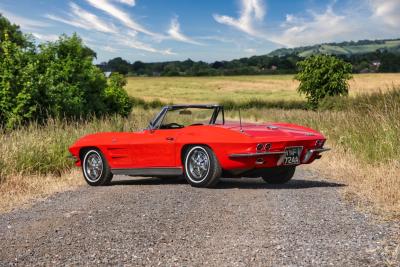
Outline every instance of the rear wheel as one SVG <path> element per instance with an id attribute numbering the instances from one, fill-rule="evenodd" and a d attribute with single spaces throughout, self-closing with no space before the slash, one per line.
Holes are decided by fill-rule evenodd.
<path id="1" fill-rule="evenodd" d="M 294 166 L 285 166 L 283 167 L 278 167 L 267 169 L 266 168 L 263 172 L 262 177 L 264 181 L 270 184 L 283 184 L 291 180 L 294 175 L 296 167 Z"/>
<path id="2" fill-rule="evenodd" d="M 97 149 L 92 149 L 84 152 L 82 164 L 83 175 L 87 183 L 92 186 L 103 186 L 108 184 L 111 182 L 113 175 L 109 166 L 106 160 L 101 152 Z"/>
<path id="3" fill-rule="evenodd" d="M 211 187 L 215 186 L 218 182 L 222 171 L 217 158 L 214 153 L 209 147 L 203 146 L 191 146 L 187 151 L 184 158 L 185 168 L 185 178 L 192 186 L 197 187 Z"/>

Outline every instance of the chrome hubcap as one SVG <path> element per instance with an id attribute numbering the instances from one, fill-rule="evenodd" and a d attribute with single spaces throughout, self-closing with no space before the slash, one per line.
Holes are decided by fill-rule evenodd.
<path id="1" fill-rule="evenodd" d="M 207 153 L 202 149 L 194 149 L 189 156 L 188 169 L 190 173 L 191 178 L 192 178 L 197 181 L 201 181 L 202 180 L 207 176 L 209 169 L 209 158 Z"/>
<path id="2" fill-rule="evenodd" d="M 92 153 L 88 155 L 87 156 L 85 163 L 85 172 L 88 179 L 92 182 L 96 182 L 100 177 L 102 173 L 103 169 L 103 163 L 101 157 L 96 153 Z"/>

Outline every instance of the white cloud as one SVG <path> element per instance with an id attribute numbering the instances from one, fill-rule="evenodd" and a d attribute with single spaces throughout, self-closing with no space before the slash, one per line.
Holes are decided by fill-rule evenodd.
<path id="1" fill-rule="evenodd" d="M 168 31 L 169 36 L 173 39 L 179 41 L 189 43 L 191 44 L 202 45 L 202 44 L 196 41 L 185 35 L 181 32 L 180 25 L 178 20 L 176 17 L 171 20 L 171 22 L 170 27 Z"/>
<path id="2" fill-rule="evenodd" d="M 257 50 L 253 48 L 248 48 L 243 50 L 247 53 L 249 53 L 253 54 L 257 52 Z"/>
<path id="3" fill-rule="evenodd" d="M 85 0 L 92 6 L 105 12 L 111 16 L 117 19 L 127 27 L 131 29 L 132 30 L 146 34 L 152 36 L 158 36 L 158 34 L 152 32 L 146 29 L 141 25 L 136 22 L 125 12 L 121 10 L 106 0 Z"/>
<path id="4" fill-rule="evenodd" d="M 370 0 L 371 8 L 372 8 L 373 16 L 374 17 L 380 20 L 387 25 L 394 28 L 394 27 L 398 28 L 400 24 L 400 1 L 398 0 Z"/>
<path id="5" fill-rule="evenodd" d="M 53 15 L 46 15 L 47 18 L 80 28 L 88 30 L 94 30 L 103 33 L 108 34 L 107 37 L 112 39 L 115 44 L 121 47 L 127 48 L 131 48 L 148 52 L 169 55 L 175 54 L 169 49 L 161 50 L 157 49 L 146 43 L 137 40 L 137 35 L 139 31 L 136 27 L 135 29 L 128 27 L 123 29 L 124 35 L 114 25 L 103 21 L 95 15 L 84 10 L 74 3 L 70 3 L 71 11 L 67 18 L 64 18 Z M 90 39 L 84 36 L 85 43 L 93 47 L 96 47 L 101 50 L 109 52 L 116 52 L 117 48 L 107 45 L 101 44 L 96 40 Z M 97 3 L 106 2 L 96 0 Z M 39 35 L 37 35 L 38 39 Z"/>
<path id="6" fill-rule="evenodd" d="M 293 15 L 287 15 L 286 20 L 282 25 L 282 32 L 275 34 L 270 34 L 270 40 L 290 47 L 305 45 L 309 45 L 324 42 L 331 42 L 352 39 L 354 33 L 358 31 L 358 24 L 351 23 L 350 19 L 343 15 L 339 15 L 334 12 L 330 5 L 323 14 L 311 13 L 311 18 L 305 19 L 307 18 L 297 17 Z"/>
<path id="7" fill-rule="evenodd" d="M 103 46 L 101 47 L 100 48 L 100 49 L 107 52 L 114 53 L 118 51 L 119 50 L 115 48 L 110 46 Z"/>
<path id="8" fill-rule="evenodd" d="M 64 18 L 50 14 L 45 16 L 49 19 L 67 24 L 75 27 L 82 28 L 88 30 L 95 30 L 106 33 L 114 33 L 117 31 L 114 25 L 103 21 L 95 15 L 81 8 L 74 3 L 70 3 L 70 7 L 72 13 L 68 15 L 68 18 Z"/>
<path id="9" fill-rule="evenodd" d="M 239 18 L 235 18 L 221 15 L 213 15 L 215 20 L 219 23 L 233 27 L 237 30 L 245 33 L 256 40 L 266 40 L 284 46 L 292 47 L 319 43 L 366 39 L 393 38 L 399 35 L 400 15 L 400 0 L 359 0 L 356 5 L 350 1 L 347 5 L 341 5 L 338 12 L 333 9 L 337 1 L 332 0 L 330 5 L 322 12 L 309 11 L 305 14 L 296 15 L 292 14 L 287 14 L 284 22 L 281 22 L 280 27 L 267 29 L 260 27 L 265 16 L 265 6 L 261 0 L 241 0 L 241 8 Z"/>
<path id="10" fill-rule="evenodd" d="M 2 13 L 6 18 L 10 20 L 10 22 L 20 26 L 23 30 L 27 30 L 31 31 L 36 30 L 39 28 L 44 28 L 50 26 L 50 25 L 44 22 L 36 20 L 30 19 L 24 18 L 26 17 L 21 17 L 13 13 L 7 11 L 3 9 L 0 9 L 0 13 Z"/>
<path id="11" fill-rule="evenodd" d="M 135 0 L 114 0 L 117 2 L 128 5 L 129 6 L 135 6 L 136 2 Z"/>
<path id="12" fill-rule="evenodd" d="M 58 40 L 59 36 L 54 34 L 46 34 L 36 33 L 32 33 L 33 36 L 38 39 L 42 41 L 54 41 Z"/>
<path id="13" fill-rule="evenodd" d="M 260 32 L 256 29 L 254 24 L 257 22 L 262 22 L 265 15 L 265 6 L 262 0 L 241 0 L 241 4 L 240 17 L 236 19 L 236 18 L 231 17 L 223 15 L 214 14 L 213 16 L 216 21 L 222 24 L 228 25 L 248 34 L 254 36 L 259 36 Z"/>
<path id="14" fill-rule="evenodd" d="M 165 50 L 157 49 L 155 48 L 150 45 L 137 40 L 132 39 L 128 39 L 123 36 L 117 36 L 120 38 L 115 38 L 115 41 L 119 44 L 123 46 L 140 50 L 153 53 L 157 53 L 165 55 L 174 55 L 177 53 L 172 52 L 171 49 L 163 49 Z"/>

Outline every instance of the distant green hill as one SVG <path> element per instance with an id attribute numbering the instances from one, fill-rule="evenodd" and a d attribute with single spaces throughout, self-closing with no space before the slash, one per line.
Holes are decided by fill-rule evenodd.
<path id="1" fill-rule="evenodd" d="M 291 55 L 296 55 L 302 57 L 307 57 L 316 54 L 344 55 L 351 56 L 351 55 L 371 53 L 378 50 L 391 52 L 393 53 L 400 54 L 400 39 L 392 39 L 390 40 L 365 40 L 354 42 L 330 43 L 294 48 L 283 48 L 275 50 L 267 55 L 270 56 L 279 56 L 279 57 Z"/>

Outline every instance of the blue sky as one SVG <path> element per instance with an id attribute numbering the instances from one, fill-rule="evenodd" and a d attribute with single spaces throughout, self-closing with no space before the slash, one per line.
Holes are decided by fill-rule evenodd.
<path id="1" fill-rule="evenodd" d="M 53 41 L 62 33 L 71 34 L 76 31 L 89 46 L 97 52 L 99 62 L 120 56 L 130 61 L 141 60 L 147 62 L 190 59 L 207 61 L 226 60 L 248 56 L 265 54 L 279 47 L 292 47 L 327 42 L 369 39 L 400 38 L 400 0 L 294 0 L 290 1 L 276 0 L 169 0 L 71 0 L 67 1 L 51 0 L 0 0 L 0 12 L 13 22 L 20 25 L 24 32 L 33 34 L 38 42 Z"/>

